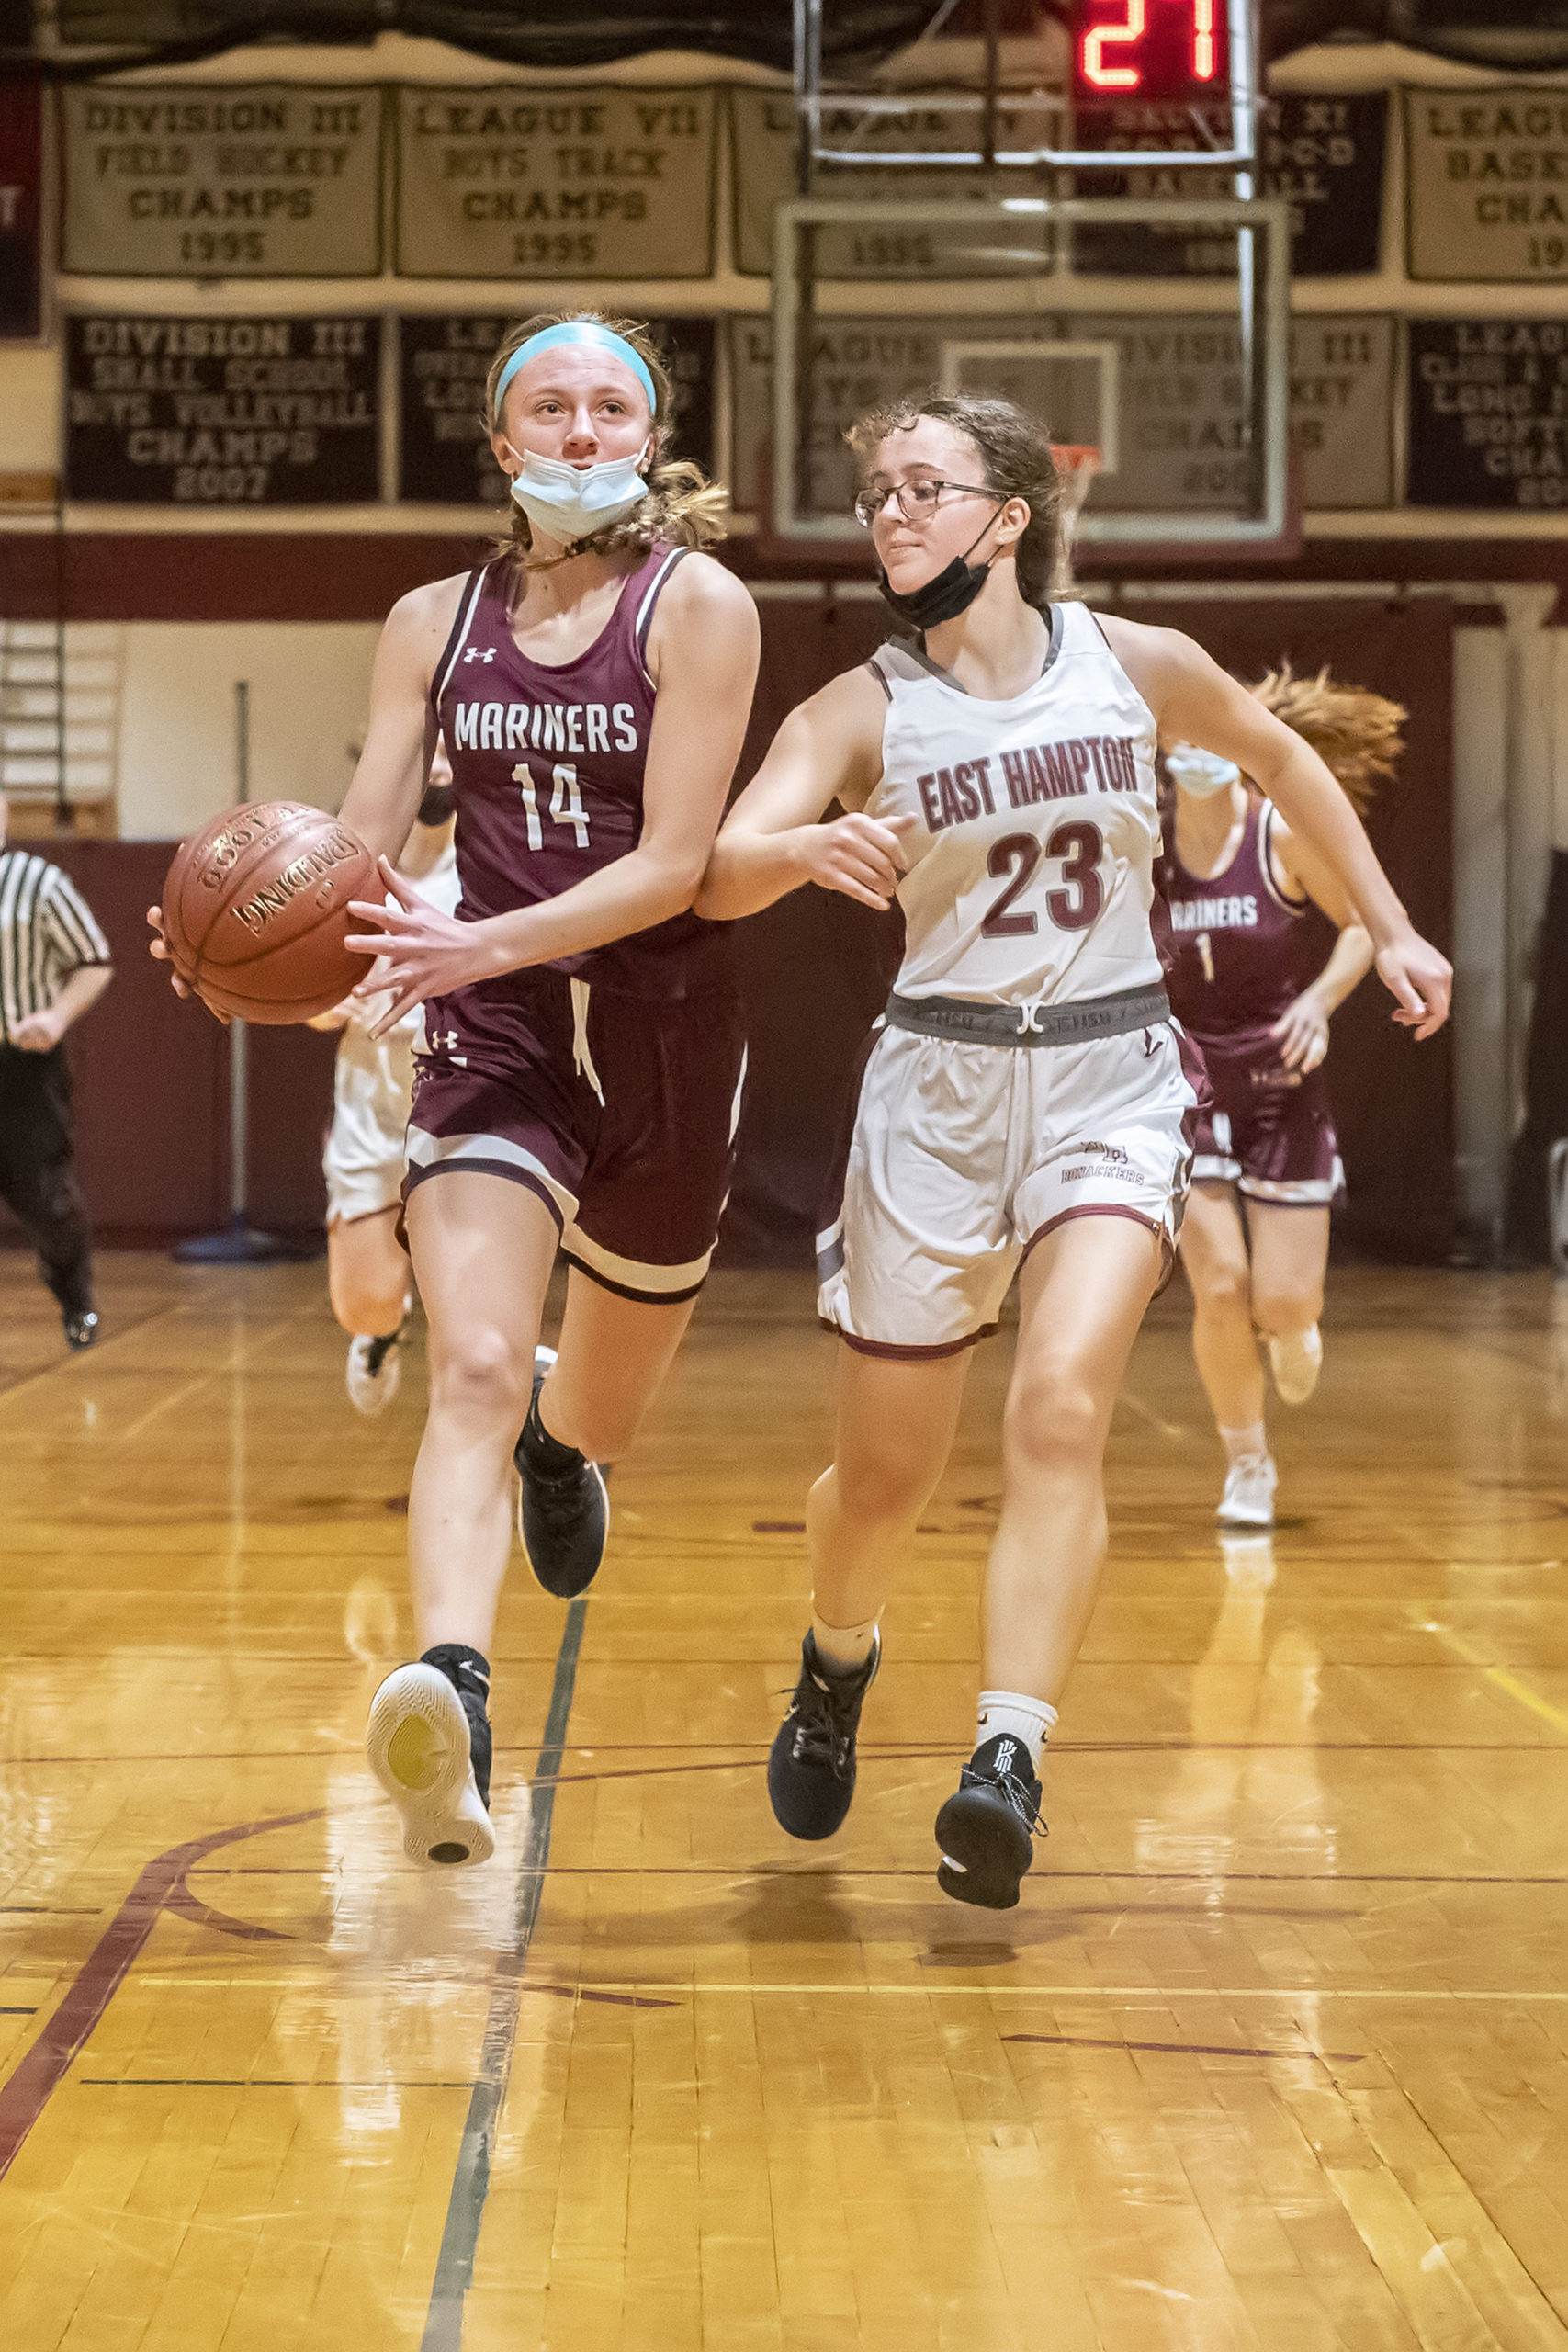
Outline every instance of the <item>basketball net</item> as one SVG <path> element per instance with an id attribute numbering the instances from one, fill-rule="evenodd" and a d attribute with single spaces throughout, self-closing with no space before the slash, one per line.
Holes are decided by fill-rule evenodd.
<path id="1" fill-rule="evenodd" d="M 1052 585 L 1053 595 L 1070 594 L 1074 582 L 1074 556 L 1078 521 L 1094 478 L 1101 468 L 1101 451 L 1097 446 L 1088 445 L 1052 444 L 1052 456 L 1061 481 L 1060 533 L 1057 560 Z"/>

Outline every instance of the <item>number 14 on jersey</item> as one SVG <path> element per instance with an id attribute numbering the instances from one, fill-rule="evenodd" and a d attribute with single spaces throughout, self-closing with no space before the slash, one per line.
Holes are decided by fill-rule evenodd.
<path id="1" fill-rule="evenodd" d="M 572 828 L 577 847 L 589 847 L 589 820 L 582 803 L 577 769 L 574 763 L 558 763 L 552 768 L 552 789 L 547 814 L 556 824 Z M 544 847 L 543 819 L 539 804 L 539 784 L 527 762 L 520 762 L 513 768 L 513 780 L 519 785 L 526 820 L 527 845 L 536 852 Z"/>

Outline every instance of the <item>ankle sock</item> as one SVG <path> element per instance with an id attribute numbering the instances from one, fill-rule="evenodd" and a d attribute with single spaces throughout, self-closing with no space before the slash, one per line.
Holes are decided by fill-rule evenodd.
<path id="1" fill-rule="evenodd" d="M 876 1615 L 852 1626 L 837 1626 L 827 1623 L 813 1608 L 811 1631 L 817 1654 L 823 1663 L 835 1672 L 846 1674 L 860 1670 L 869 1657 L 875 1644 L 879 1619 Z"/>
<path id="2" fill-rule="evenodd" d="M 563 1443 L 553 1437 L 544 1426 L 539 1410 L 539 1398 L 536 1393 L 532 1399 L 521 1433 L 520 1443 L 533 1470 L 545 1478 L 567 1476 L 580 1467 L 584 1458 L 578 1450 Z"/>
<path id="3" fill-rule="evenodd" d="M 481 1709 L 487 1709 L 491 1677 L 489 1661 L 484 1655 L 470 1645 L 459 1643 L 446 1643 L 433 1646 L 423 1653 L 420 1662 L 433 1667 L 446 1676 L 462 1698 L 477 1697 Z"/>
<path id="4" fill-rule="evenodd" d="M 481 1802 L 489 1808 L 491 1754 L 491 1738 L 488 1714 L 490 1668 L 487 1657 L 471 1645 L 457 1643 L 436 1645 L 423 1653 L 420 1662 L 434 1667 L 453 1683 L 468 1719 L 472 1769 Z"/>
<path id="5" fill-rule="evenodd" d="M 1218 1432 L 1225 1453 L 1227 1464 L 1233 1464 L 1244 1456 L 1267 1456 L 1269 1450 L 1265 1422 L 1260 1421 L 1247 1428 L 1235 1430 L 1220 1428 Z"/>
<path id="6" fill-rule="evenodd" d="M 1027 1694 L 989 1690 L 979 1695 L 976 1748 L 1003 1734 L 1015 1738 L 1027 1748 L 1032 1770 L 1038 1775 L 1040 1759 L 1050 1731 L 1058 1720 L 1056 1708 Z"/>

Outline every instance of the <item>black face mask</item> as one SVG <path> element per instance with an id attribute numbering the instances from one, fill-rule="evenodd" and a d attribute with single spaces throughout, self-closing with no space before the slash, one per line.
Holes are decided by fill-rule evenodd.
<path id="1" fill-rule="evenodd" d="M 457 801 L 455 786 L 427 786 L 420 803 L 416 820 L 419 825 L 433 829 L 445 825 L 455 815 Z"/>
<path id="2" fill-rule="evenodd" d="M 978 597 L 988 575 L 990 562 L 971 566 L 966 560 L 995 519 L 993 514 L 961 556 L 954 557 L 940 572 L 921 586 L 904 594 L 894 590 L 880 564 L 877 574 L 880 594 L 894 614 L 922 632 L 961 616 Z"/>

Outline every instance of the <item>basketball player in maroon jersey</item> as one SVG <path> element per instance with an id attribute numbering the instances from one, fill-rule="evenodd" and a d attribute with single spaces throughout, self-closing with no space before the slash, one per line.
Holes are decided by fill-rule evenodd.
<path id="1" fill-rule="evenodd" d="M 509 543 L 485 565 L 405 595 L 390 614 L 377 657 L 366 746 L 342 815 L 377 853 L 394 907 L 357 901 L 370 990 L 389 990 L 380 1030 L 423 1001 L 404 1193 L 406 1236 L 429 1327 L 430 1408 L 409 1499 L 411 1577 L 420 1660 L 389 1676 L 373 1702 L 367 1745 L 374 1770 L 400 1808 L 409 1856 L 445 1864 L 489 1858 L 489 1649 L 510 1547 L 514 1451 L 524 1544 L 538 1581 L 563 1598 L 581 1592 L 599 1566 L 609 1519 L 602 1465 L 623 1454 L 672 1359 L 708 1267 L 728 1182 L 744 1048 L 728 933 L 690 913 L 742 742 L 756 673 L 760 631 L 748 592 L 700 548 L 721 534 L 722 499 L 692 466 L 667 458 L 671 388 L 651 343 L 632 324 L 584 314 L 533 318 L 506 337 L 487 380 L 487 421 L 516 507 Z M 420 901 L 389 863 L 417 810 L 438 729 L 453 762 L 460 903 L 455 919 Z M 536 1349 L 546 1290 L 558 1248 L 570 1267 L 558 1359 Z"/>
<path id="2" fill-rule="evenodd" d="M 1277 1473 L 1266 1437 L 1264 1381 L 1255 1333 L 1262 1334 L 1280 1401 L 1303 1404 L 1315 1388 L 1323 1354 L 1319 1326 L 1329 1244 L 1329 1207 L 1343 1182 L 1325 1071 L 1331 1016 L 1372 966 L 1372 943 L 1334 878 L 1232 763 L 1180 744 L 1166 755 L 1172 786 L 1159 882 L 1170 925 L 1166 979 L 1173 1011 L 1203 1056 L 1213 1102 L 1200 1114 L 1193 1182 L 1179 1250 L 1194 1299 L 1193 1351 L 1226 1455 L 1226 1480 L 1217 1516 L 1227 1526 L 1272 1525 Z M 1401 745 L 1402 707 L 1363 689 L 1292 676 L 1288 663 L 1260 682 L 1256 695 L 1316 750 L 1360 814 L 1377 777 L 1391 773 Z M 1314 904 L 1339 931 L 1325 962 L 1320 927 L 1306 920 Z"/>

